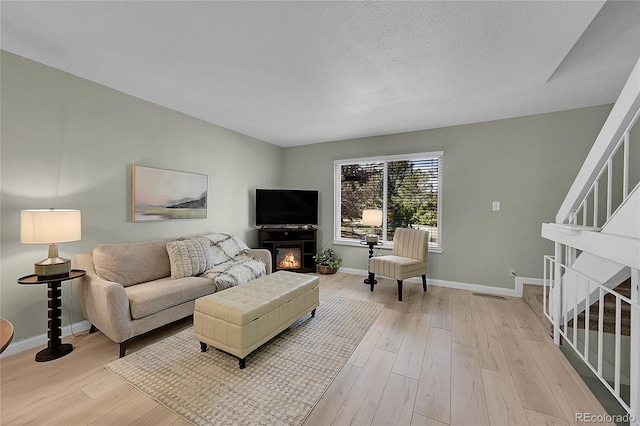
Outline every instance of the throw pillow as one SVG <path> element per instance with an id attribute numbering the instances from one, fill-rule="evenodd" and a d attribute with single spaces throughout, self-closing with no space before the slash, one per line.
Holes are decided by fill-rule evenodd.
<path id="1" fill-rule="evenodd" d="M 208 269 L 213 266 L 213 262 L 211 246 L 212 244 L 210 240 L 206 238 L 196 238 L 170 242 L 166 244 L 166 249 L 169 256 L 171 271 L 171 278 L 174 279 L 200 275 Z"/>

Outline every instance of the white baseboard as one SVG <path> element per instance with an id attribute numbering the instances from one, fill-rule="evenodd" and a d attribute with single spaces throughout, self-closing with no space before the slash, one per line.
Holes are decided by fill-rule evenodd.
<path id="1" fill-rule="evenodd" d="M 519 297 L 522 297 L 523 291 L 523 286 L 524 284 L 528 284 L 542 286 L 544 285 L 544 279 L 534 278 L 520 277 L 516 277 L 515 281 L 516 293 L 517 291 Z"/>
<path id="2" fill-rule="evenodd" d="M 442 280 L 428 279 L 428 283 L 437 286 L 449 288 L 459 289 L 482 293 L 489 294 L 506 296 L 519 297 L 515 289 L 496 287 L 483 285 Z M 421 279 L 410 279 L 409 281 L 421 282 Z"/>
<path id="3" fill-rule="evenodd" d="M 339 270 L 341 272 L 349 274 L 356 275 L 366 276 L 368 275 L 368 271 L 359 269 L 348 268 L 340 267 Z"/>
<path id="4" fill-rule="evenodd" d="M 22 340 L 16 342 L 12 342 L 0 356 L 1 357 L 5 357 L 31 349 L 39 346 L 46 345 L 48 341 L 47 333 Z M 72 334 L 72 327 L 74 333 L 83 332 L 90 329 L 91 324 L 85 320 L 62 328 L 62 338 Z"/>
<path id="5" fill-rule="evenodd" d="M 477 284 L 457 282 L 427 278 L 428 285 L 432 285 L 449 288 L 460 289 L 484 293 L 516 297 L 522 297 L 523 284 L 528 284 L 543 285 L 543 280 L 537 278 L 515 277 L 515 289 L 496 287 Z M 356 275 L 366 276 L 369 273 L 365 270 L 348 268 L 340 268 L 340 272 Z M 417 277 L 404 280 L 406 281 L 411 282 L 422 283 L 421 278 Z"/>

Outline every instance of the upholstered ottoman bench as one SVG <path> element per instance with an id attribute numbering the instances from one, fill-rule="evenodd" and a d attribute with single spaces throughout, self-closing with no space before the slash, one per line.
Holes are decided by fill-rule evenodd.
<path id="1" fill-rule="evenodd" d="M 203 353 L 207 350 L 207 344 L 220 349 L 239 358 L 240 369 L 245 368 L 247 355 L 285 329 L 308 312 L 315 317 L 315 311 L 319 304 L 319 277 L 284 271 L 278 271 L 238 286 L 196 299 L 194 311 L 194 335 L 200 342 Z"/>

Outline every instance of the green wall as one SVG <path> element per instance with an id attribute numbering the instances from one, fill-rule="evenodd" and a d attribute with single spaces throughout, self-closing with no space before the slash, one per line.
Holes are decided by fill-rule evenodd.
<path id="1" fill-rule="evenodd" d="M 254 188 L 259 187 L 279 187 L 282 182 L 282 148 L 237 133 L 139 99 L 3 51 L 1 57 L 1 261 L 0 314 L 15 325 L 14 341 L 46 333 L 47 315 L 47 287 L 17 285 L 16 279 L 33 272 L 33 263 L 46 257 L 47 246 L 19 244 L 20 211 L 29 208 L 75 208 L 82 210 L 82 241 L 59 244 L 60 256 L 73 259 L 76 253 L 90 250 L 99 243 L 138 241 L 214 231 L 235 233 L 252 245 L 257 244 L 257 232 L 254 227 Z M 207 174 L 209 178 L 208 219 L 142 223 L 131 223 L 130 218 L 130 164 L 141 165 Z M 75 294 L 71 297 L 71 283 L 63 286 L 63 324 L 81 321 L 82 317 Z"/>
<path id="2" fill-rule="evenodd" d="M 331 245 L 333 228 L 333 160 L 418 152 L 444 151 L 442 197 L 442 253 L 429 253 L 429 278 L 457 283 L 466 283 L 505 288 L 514 288 L 514 279 L 508 276 L 509 268 L 515 268 L 519 277 L 542 278 L 543 255 L 553 253 L 552 243 L 540 237 L 542 222 L 554 222 L 555 215 L 607 116 L 612 105 L 596 107 L 408 133 L 333 142 L 284 149 L 284 183 L 286 187 L 318 188 L 321 192 L 321 213 L 319 239 L 322 245 Z M 338 245 L 336 249 L 343 255 L 343 267 L 367 270 L 367 248 Z M 495 213 L 491 210 L 492 201 L 501 201 L 501 210 Z"/>
<path id="3" fill-rule="evenodd" d="M 508 268 L 515 268 L 520 276 L 542 277 L 542 255 L 552 253 L 552 244 L 540 237 L 541 222 L 551 222 L 610 109 L 610 105 L 563 112 L 387 136 L 324 143 L 284 149 L 202 121 L 3 51 L 1 55 L 1 176 L 0 314 L 16 325 L 15 341 L 46 333 L 46 286 L 20 286 L 15 279 L 32 272 L 34 262 L 46 257 L 46 247 L 19 244 L 19 210 L 31 208 L 78 208 L 83 213 L 83 240 L 60 244 L 60 255 L 70 258 L 101 243 L 136 241 L 216 231 L 235 233 L 255 247 L 253 190 L 257 187 L 315 188 L 321 190 L 319 245 L 331 244 L 333 223 L 333 160 L 338 159 L 442 150 L 445 154 L 443 165 L 443 253 L 430 254 L 430 279 L 512 288 L 514 279 L 508 277 Z M 208 219 L 144 223 L 130 222 L 130 164 L 204 173 L 209 176 Z M 64 285 L 63 325 L 83 320 L 76 297 L 69 282 Z M 339 246 L 345 268 L 366 269 L 366 248 Z M 491 201 L 502 203 L 501 212 L 491 212 Z"/>

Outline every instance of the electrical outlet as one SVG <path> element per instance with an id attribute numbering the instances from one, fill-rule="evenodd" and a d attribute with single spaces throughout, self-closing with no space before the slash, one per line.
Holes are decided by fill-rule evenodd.
<path id="1" fill-rule="evenodd" d="M 512 277 L 517 277 L 515 268 L 510 268 L 509 271 L 509 276 Z"/>

